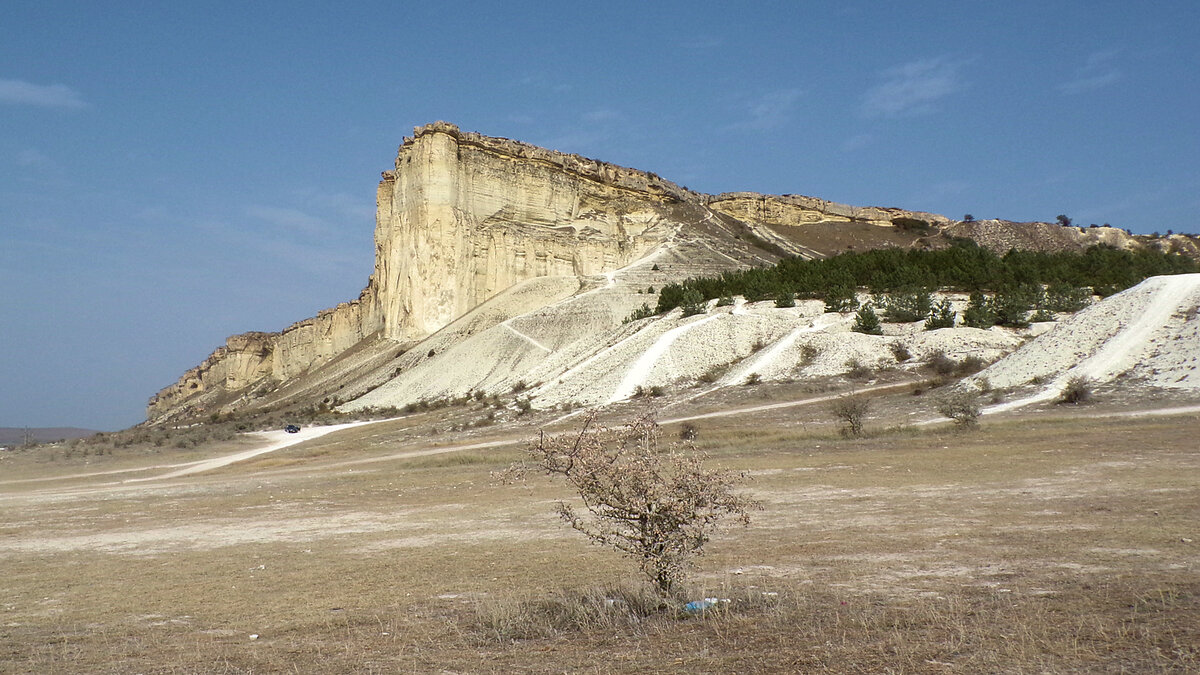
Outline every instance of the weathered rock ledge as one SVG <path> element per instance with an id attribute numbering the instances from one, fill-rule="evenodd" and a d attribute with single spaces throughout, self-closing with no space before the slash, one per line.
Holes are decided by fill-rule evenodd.
<path id="1" fill-rule="evenodd" d="M 509 288 L 543 277 L 595 278 L 627 266 L 666 244 L 699 246 L 728 268 L 768 262 L 783 254 L 823 255 L 806 238 L 844 222 L 861 232 L 865 224 L 888 228 L 904 219 L 923 222 L 922 233 L 968 237 L 994 249 L 1023 248 L 1050 250 L 1101 243 L 1128 249 L 1145 245 L 1198 255 L 1195 239 L 1177 236 L 1147 241 L 1112 228 L 1078 229 L 1043 223 L 1015 224 L 1002 221 L 957 222 L 937 214 L 882 207 L 857 207 L 806 196 L 734 192 L 711 195 L 694 192 L 654 174 L 508 139 L 461 131 L 456 125 L 441 121 L 416 128 L 399 146 L 393 170 L 382 172 L 377 191 L 374 270 L 359 298 L 295 323 L 278 333 L 248 333 L 231 337 L 204 361 L 150 399 L 146 415 L 151 422 L 202 416 L 260 402 L 267 394 L 277 401 L 289 391 L 314 393 L 312 373 L 350 353 L 359 353 L 355 374 L 386 365 L 389 370 L 371 375 L 376 384 L 398 366 L 362 354 L 390 354 L 436 333 Z M 695 273 L 694 259 L 665 268 L 656 285 Z M 356 390 L 348 380 L 328 386 Z M 328 372 L 316 379 L 330 383 Z"/>

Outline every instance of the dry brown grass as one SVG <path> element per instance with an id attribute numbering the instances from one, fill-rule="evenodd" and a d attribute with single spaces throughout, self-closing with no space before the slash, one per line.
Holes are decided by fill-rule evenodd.
<path id="1" fill-rule="evenodd" d="M 1200 576 L 1197 571 L 1200 512 L 1200 419 L 1193 416 L 1137 420 L 988 420 L 971 436 L 942 429 L 841 439 L 825 407 L 700 421 L 697 444 L 722 465 L 752 472 L 751 492 L 768 506 L 747 530 L 730 530 L 710 543 L 689 595 L 727 597 L 735 602 L 697 617 L 654 606 L 613 614 L 605 599 L 635 606 L 634 569 L 613 553 L 587 544 L 555 520 L 552 501 L 568 495 L 552 482 L 499 486 L 488 477 L 520 452 L 514 447 L 349 465 L 343 459 L 373 459 L 409 448 L 420 432 L 382 425 L 324 438 L 318 449 L 299 447 L 280 464 L 257 462 L 161 484 L 102 486 L 96 478 L 0 489 L 0 671 L 11 672 L 872 672 L 1200 672 Z"/>

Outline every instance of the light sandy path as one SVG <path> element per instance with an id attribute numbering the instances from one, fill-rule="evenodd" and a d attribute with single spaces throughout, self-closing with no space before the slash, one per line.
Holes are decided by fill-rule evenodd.
<path id="1" fill-rule="evenodd" d="M 517 336 L 527 341 L 536 347 L 547 352 L 553 351 L 533 338 L 519 331 L 510 324 L 511 319 L 502 322 L 502 325 Z"/>
<path id="2" fill-rule="evenodd" d="M 719 317 L 721 315 L 711 315 L 706 318 L 673 328 L 661 335 L 655 343 L 641 355 L 631 367 L 608 401 L 612 403 L 625 400 L 634 395 L 638 386 L 645 382 L 654 366 L 672 344 L 685 333 Z"/>
<path id="3" fill-rule="evenodd" d="M 126 479 L 123 483 L 129 483 L 169 479 L 209 471 L 269 453 L 307 441 L 315 439 L 336 431 L 388 420 L 367 420 L 335 425 L 307 427 L 296 433 L 291 434 L 281 431 L 254 432 L 250 435 L 269 441 L 268 445 L 257 448 L 197 462 L 167 473 L 154 476 Z"/>
<path id="4" fill-rule="evenodd" d="M 102 491 L 127 487 L 132 483 L 149 486 L 149 482 L 179 477 L 226 466 L 325 435 L 342 429 L 381 422 L 389 420 L 373 420 L 323 427 L 312 427 L 265 447 L 183 465 L 161 465 L 129 470 L 134 471 L 186 465 L 186 469 L 156 476 L 102 484 L 83 489 L 70 487 L 66 492 L 81 494 L 94 494 Z M 531 438 L 523 437 L 511 438 L 404 451 L 379 456 L 296 467 L 269 470 L 271 474 L 303 471 L 326 470 L 473 450 L 527 444 Z M 810 405 L 835 400 L 849 392 L 833 394 L 777 403 L 742 407 L 658 420 L 660 425 L 748 414 Z M 1124 418 L 1200 414 L 1200 405 L 1193 405 L 1133 411 L 1101 412 L 1084 415 L 1088 418 Z M 912 381 L 863 388 L 851 393 L 858 394 L 882 392 L 912 387 Z M 32 496 L 64 493 L 59 489 L 48 489 L 35 492 L 0 495 L 4 498 L 26 499 Z M 949 419 L 931 419 L 914 423 L 914 427 L 950 423 Z M 50 480 L 66 479 L 123 472 L 118 471 L 55 477 Z M 259 432 L 270 439 L 285 432 Z M 577 433 L 573 431 L 563 431 L 554 435 Z"/>

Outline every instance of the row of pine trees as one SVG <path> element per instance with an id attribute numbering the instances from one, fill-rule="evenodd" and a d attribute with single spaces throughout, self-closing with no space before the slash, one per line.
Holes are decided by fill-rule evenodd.
<path id="1" fill-rule="evenodd" d="M 663 287 L 653 310 L 647 305 L 630 317 L 633 321 L 681 307 L 685 315 L 703 312 L 709 300 L 718 299 L 718 305 L 731 304 L 735 295 L 753 302 L 773 299 L 778 307 L 794 306 L 795 299 L 824 299 L 827 312 L 858 311 L 855 330 L 872 333 L 880 332 L 879 322 L 908 322 L 924 320 L 926 330 L 955 326 L 961 322 L 947 301 L 933 302 L 934 291 L 971 293 L 961 324 L 980 328 L 996 325 L 1019 327 L 1034 321 L 1053 320 L 1055 312 L 1075 312 L 1087 305 L 1093 294 L 1103 297 L 1132 286 L 1153 275 L 1200 272 L 1198 261 L 1181 255 L 1147 250 L 1132 252 L 1101 245 L 1079 252 L 1040 252 L 1009 250 L 1003 257 L 968 240 L 958 240 L 949 248 L 938 250 L 882 249 L 859 253 L 846 253 L 819 260 L 785 258 L 773 266 L 730 271 L 714 277 L 697 277 Z M 865 289 L 875 297 L 860 307 L 858 290 Z"/>

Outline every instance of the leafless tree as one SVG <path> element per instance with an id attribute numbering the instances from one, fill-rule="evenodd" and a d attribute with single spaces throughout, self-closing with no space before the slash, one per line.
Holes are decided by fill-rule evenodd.
<path id="1" fill-rule="evenodd" d="M 552 435 L 542 432 L 529 450 L 535 467 L 543 473 L 564 478 L 577 493 L 583 508 L 562 500 L 556 509 L 564 521 L 596 543 L 606 545 L 637 561 L 640 569 L 663 594 L 670 594 L 684 578 L 687 569 L 702 550 L 723 517 L 731 516 L 748 525 L 750 509 L 761 508 L 757 502 L 732 491 L 745 475 L 733 471 L 705 468 L 704 458 L 689 441 L 660 446 L 661 430 L 651 415 L 643 415 L 624 427 L 612 430 L 597 424 L 594 411 L 587 417 L 581 430 L 576 434 Z"/>

